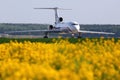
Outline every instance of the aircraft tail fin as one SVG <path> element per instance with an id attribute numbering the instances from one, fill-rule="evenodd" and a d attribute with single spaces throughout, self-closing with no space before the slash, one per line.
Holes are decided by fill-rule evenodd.
<path id="1" fill-rule="evenodd" d="M 56 11 L 55 12 L 55 23 L 59 23 L 60 22 L 59 19 L 58 15 L 57 10 L 70 10 L 72 9 L 67 9 L 55 7 L 53 8 L 33 8 L 36 9 L 48 9 Z"/>

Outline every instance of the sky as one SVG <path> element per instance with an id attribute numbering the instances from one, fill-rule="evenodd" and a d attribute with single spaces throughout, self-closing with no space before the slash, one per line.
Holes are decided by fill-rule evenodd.
<path id="1" fill-rule="evenodd" d="M 120 0 L 0 0 L 0 23 L 32 23 L 53 24 L 55 20 L 54 19 L 54 11 L 50 10 L 36 10 L 32 8 L 54 7 L 58 7 L 68 9 L 73 9 L 71 10 L 59 10 L 58 12 L 60 17 L 63 17 L 65 22 L 74 21 L 78 22 L 80 24 L 120 24 Z"/>

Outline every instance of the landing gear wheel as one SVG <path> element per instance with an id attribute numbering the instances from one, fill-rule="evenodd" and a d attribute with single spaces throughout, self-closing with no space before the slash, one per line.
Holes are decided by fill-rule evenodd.
<path id="1" fill-rule="evenodd" d="M 83 38 L 80 36 L 76 37 L 79 38 Z"/>
<path id="2" fill-rule="evenodd" d="M 75 36 L 76 35 L 72 34 L 72 38 L 75 38 Z"/>
<path id="3" fill-rule="evenodd" d="M 48 38 L 48 33 L 46 32 L 44 37 L 42 38 Z"/>
<path id="4" fill-rule="evenodd" d="M 48 38 L 48 36 L 44 36 L 43 38 Z"/>
<path id="5" fill-rule="evenodd" d="M 81 33 L 79 33 L 77 38 L 82 38 Z"/>

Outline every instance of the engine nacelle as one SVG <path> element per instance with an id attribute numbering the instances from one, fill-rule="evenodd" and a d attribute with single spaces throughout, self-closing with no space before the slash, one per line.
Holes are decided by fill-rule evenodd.
<path id="1" fill-rule="evenodd" d="M 53 25 L 49 25 L 49 30 L 52 30 L 54 28 Z"/>
<path id="2" fill-rule="evenodd" d="M 59 22 L 62 22 L 63 20 L 63 18 L 61 17 L 59 17 Z"/>

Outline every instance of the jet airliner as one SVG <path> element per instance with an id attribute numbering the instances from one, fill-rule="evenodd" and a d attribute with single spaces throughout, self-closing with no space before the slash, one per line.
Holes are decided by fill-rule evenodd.
<path id="1" fill-rule="evenodd" d="M 101 34 L 115 34 L 113 33 L 103 32 L 89 31 L 85 31 L 80 29 L 80 27 L 79 23 L 75 21 L 69 22 L 63 22 L 63 18 L 58 16 L 58 14 L 57 10 L 72 10 L 70 9 L 66 9 L 56 7 L 52 8 L 33 8 L 36 9 L 45 9 L 54 10 L 55 12 L 55 24 L 53 25 L 49 25 L 49 26 L 48 30 L 34 30 L 20 31 L 12 31 L 8 33 L 13 33 L 18 32 L 16 33 L 23 32 L 44 32 L 44 38 L 48 38 L 48 33 L 66 33 L 64 34 L 69 33 L 74 37 L 74 34 L 77 33 L 78 33 L 78 38 L 82 37 L 81 36 L 81 33 L 86 33 Z"/>

